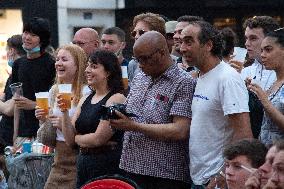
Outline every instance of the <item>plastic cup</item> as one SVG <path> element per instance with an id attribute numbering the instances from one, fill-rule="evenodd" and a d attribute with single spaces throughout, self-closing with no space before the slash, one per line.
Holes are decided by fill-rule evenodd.
<path id="1" fill-rule="evenodd" d="M 43 146 L 45 146 L 41 143 L 35 142 L 37 143 L 33 143 L 32 145 L 32 149 L 33 153 L 35 153 L 42 154 Z"/>
<path id="2" fill-rule="evenodd" d="M 20 82 L 16 82 L 18 83 L 14 83 L 9 86 L 14 97 L 18 97 L 23 96 L 23 94 L 22 83 Z"/>
<path id="3" fill-rule="evenodd" d="M 49 101 L 48 103 L 49 93 L 47 92 L 38 92 L 40 93 L 35 93 L 36 98 L 36 102 L 37 106 L 38 106 L 42 109 L 44 110 L 46 116 L 48 115 L 49 109 Z"/>
<path id="4" fill-rule="evenodd" d="M 247 53 L 247 49 L 239 47 L 234 47 L 234 51 L 233 55 L 235 55 L 233 59 L 233 60 L 238 61 L 244 63 Z"/>
<path id="5" fill-rule="evenodd" d="M 127 66 L 121 66 L 122 73 L 122 77 L 123 85 L 124 89 L 128 89 L 128 77 Z"/>
<path id="6" fill-rule="evenodd" d="M 28 152 L 26 153 L 31 153 L 32 147 L 32 146 L 31 142 L 23 142 L 22 147 L 23 147 L 22 150 L 23 153 Z"/>
<path id="7" fill-rule="evenodd" d="M 72 85 L 70 84 L 60 84 L 58 85 L 59 93 L 60 94 L 61 94 L 64 101 L 64 104 L 66 104 L 62 107 L 65 109 L 69 109 L 71 108 L 71 104 L 72 90 Z"/>

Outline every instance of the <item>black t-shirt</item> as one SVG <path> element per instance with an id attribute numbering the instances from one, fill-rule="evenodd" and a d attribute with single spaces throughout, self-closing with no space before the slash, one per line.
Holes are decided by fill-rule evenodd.
<path id="1" fill-rule="evenodd" d="M 9 145 L 13 145 L 13 116 L 8 116 L 3 114 L 0 123 L 0 145 L 6 146 Z M 5 95 L 5 99 L 4 100 L 6 101 L 12 98 L 12 93 L 9 87 L 9 86 L 11 83 L 11 77 L 9 77 L 6 82 L 6 83 L 4 91 Z M 2 153 L 1 151 L 0 153 Z"/>
<path id="2" fill-rule="evenodd" d="M 23 83 L 22 87 L 23 89 L 23 96 L 31 100 L 35 101 L 35 93 L 49 91 L 54 82 L 55 74 L 55 62 L 51 55 L 44 53 L 40 57 L 33 59 L 29 59 L 25 57 L 20 58 L 15 61 L 12 71 L 12 83 L 19 82 Z M 39 127 L 39 123 L 35 116 L 34 110 L 20 110 L 20 116 L 19 131 L 18 136 L 23 137 L 29 137 L 36 136 L 37 131 Z"/>

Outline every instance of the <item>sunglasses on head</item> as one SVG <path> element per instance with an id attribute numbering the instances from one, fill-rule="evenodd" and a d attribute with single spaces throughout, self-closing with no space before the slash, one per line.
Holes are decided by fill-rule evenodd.
<path id="1" fill-rule="evenodd" d="M 135 37 L 138 32 L 139 36 L 140 36 L 146 32 L 148 31 L 142 30 L 136 30 L 135 32 L 135 30 L 131 32 L 131 35 L 134 39 Z"/>

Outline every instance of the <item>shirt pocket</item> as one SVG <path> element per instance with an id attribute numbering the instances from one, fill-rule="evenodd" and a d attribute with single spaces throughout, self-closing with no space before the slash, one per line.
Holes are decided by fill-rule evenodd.
<path id="1" fill-rule="evenodd" d="M 159 99 L 155 98 L 152 98 L 149 103 L 147 103 L 146 107 L 144 110 L 144 115 L 147 115 L 147 123 L 164 123 L 169 121 L 170 105 L 170 104 L 169 100 L 165 101 L 165 100 L 163 101 Z"/>

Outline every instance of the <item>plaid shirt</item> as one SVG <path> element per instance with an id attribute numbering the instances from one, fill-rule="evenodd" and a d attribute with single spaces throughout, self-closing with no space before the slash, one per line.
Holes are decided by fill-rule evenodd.
<path id="1" fill-rule="evenodd" d="M 176 64 L 173 64 L 158 78 L 153 81 L 151 77 L 147 76 L 141 72 L 135 77 L 129 94 L 126 102 L 127 106 L 127 111 L 137 115 L 138 116 L 132 119 L 140 123 L 151 124 L 173 123 L 173 116 L 182 116 L 191 118 L 191 103 L 195 85 L 195 81 L 185 72 L 178 68 Z M 189 182 L 189 175 L 188 140 L 180 141 L 163 141 L 151 138 L 141 133 L 137 132 L 127 131 L 124 136 L 123 149 L 120 164 L 120 168 L 132 173 L 157 177 L 184 181 Z"/>

